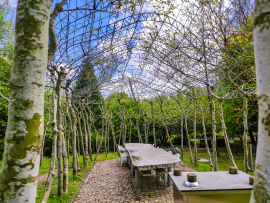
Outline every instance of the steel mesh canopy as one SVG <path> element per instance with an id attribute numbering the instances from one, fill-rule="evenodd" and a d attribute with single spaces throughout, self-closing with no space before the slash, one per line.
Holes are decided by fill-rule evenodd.
<path id="1" fill-rule="evenodd" d="M 252 18 L 253 2 L 246 0 L 237 2 L 228 0 L 210 1 L 144 1 L 140 0 L 134 1 L 85 1 L 71 0 L 66 2 L 55 23 L 55 29 L 58 46 L 52 61 L 52 65 L 62 62 L 70 69 L 68 78 L 75 82 L 78 77 L 86 60 L 93 66 L 98 82 L 104 96 L 124 91 L 130 94 L 130 81 L 134 85 L 134 89 L 137 95 L 145 98 L 157 92 L 178 92 L 190 86 L 199 86 L 203 88 L 207 85 L 216 86 L 215 90 L 217 95 L 234 98 L 239 96 L 234 85 L 229 85 L 228 77 L 246 92 L 253 92 L 255 80 L 254 61 L 252 41 L 252 35 L 249 31 L 250 24 L 246 22 Z M 246 41 L 242 44 L 241 40 Z"/>

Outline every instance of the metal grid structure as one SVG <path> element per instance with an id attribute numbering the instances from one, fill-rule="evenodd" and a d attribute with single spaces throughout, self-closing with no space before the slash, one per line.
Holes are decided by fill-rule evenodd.
<path id="1" fill-rule="evenodd" d="M 66 2 L 55 23 L 58 47 L 52 61 L 52 66 L 64 61 L 65 65 L 71 69 L 68 77 L 75 82 L 79 75 L 86 58 L 91 62 L 97 76 L 99 87 L 105 97 L 116 92 L 130 92 L 128 82 L 132 81 L 136 87 L 136 94 L 144 99 L 144 92 L 148 94 L 180 92 L 188 86 L 204 88 L 208 85 L 218 87 L 220 83 L 228 83 L 228 76 L 245 91 L 250 93 L 254 91 L 255 77 L 253 51 L 253 47 L 242 47 L 239 43 L 239 51 L 234 55 L 229 53 L 231 48 L 226 48 L 231 45 L 227 42 L 231 36 L 242 37 L 251 41 L 249 33 L 240 32 L 239 29 L 247 28 L 248 24 L 243 24 L 245 15 L 248 20 L 252 14 L 252 1 L 241 1 L 238 6 L 234 1 L 173 1 L 153 1 L 149 0 L 141 1 L 85 1 L 71 0 Z M 229 98 L 236 98 L 240 96 L 233 85 L 222 85 L 226 88 L 215 88 L 215 94 Z M 245 63 L 246 58 L 250 58 L 249 64 L 254 67 L 247 67 Z M 226 75 L 226 68 L 230 72 Z"/>

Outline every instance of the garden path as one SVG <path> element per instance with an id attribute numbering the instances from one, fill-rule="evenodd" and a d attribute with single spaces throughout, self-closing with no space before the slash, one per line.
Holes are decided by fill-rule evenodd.
<path id="1" fill-rule="evenodd" d="M 142 189 L 135 189 L 134 184 L 134 179 L 131 175 L 129 167 L 120 167 L 120 159 L 113 159 L 96 163 L 92 170 L 84 180 L 83 184 L 74 202 L 78 203 L 81 202 L 87 202 L 91 203 L 102 202 L 112 202 L 116 203 L 127 202 L 142 203 L 149 202 L 167 202 L 165 203 L 173 202 L 173 198 L 172 187 L 164 189 L 161 187 L 161 181 L 158 187 L 163 189 L 157 190 L 156 181 L 154 174 L 150 179 L 150 181 L 143 179 L 142 185 Z M 180 164 L 179 167 L 184 171 L 195 171 L 191 169 L 184 164 Z M 150 187 L 148 187 L 148 182 L 149 184 Z"/>

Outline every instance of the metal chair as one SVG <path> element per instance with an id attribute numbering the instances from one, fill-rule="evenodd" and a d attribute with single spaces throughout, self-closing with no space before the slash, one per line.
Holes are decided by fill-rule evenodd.
<path id="1" fill-rule="evenodd" d="M 128 155 L 124 147 L 120 145 L 117 145 L 117 146 L 119 150 L 120 162 L 121 168 L 123 165 L 124 158 L 127 158 L 128 156 Z"/>
<path id="2" fill-rule="evenodd" d="M 179 160 L 180 158 L 180 154 L 178 153 L 173 156 L 176 156 Z"/>

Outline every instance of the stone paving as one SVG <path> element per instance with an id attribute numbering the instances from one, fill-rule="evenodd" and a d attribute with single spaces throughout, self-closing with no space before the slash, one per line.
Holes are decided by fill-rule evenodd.
<path id="1" fill-rule="evenodd" d="M 136 189 L 134 186 L 134 179 L 131 175 L 130 169 L 126 166 L 120 167 L 120 159 L 114 159 L 112 160 L 108 160 L 96 163 L 92 170 L 86 178 L 74 202 L 87 202 L 91 203 L 102 202 L 113 202 L 117 203 L 126 202 L 142 203 L 159 202 L 164 202 L 169 203 L 173 202 L 173 198 L 172 187 L 163 189 L 161 179 L 159 185 L 159 190 L 157 190 L 156 180 L 154 173 L 150 179 L 142 178 L 142 185 L 141 189 Z M 179 166 L 185 171 L 195 171 L 182 164 Z"/>

